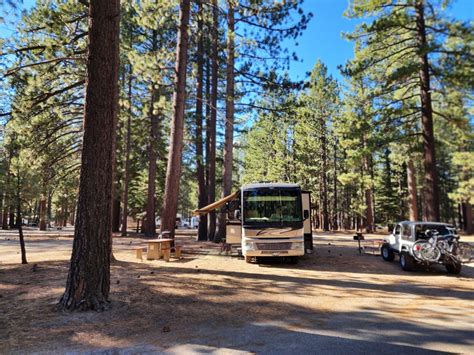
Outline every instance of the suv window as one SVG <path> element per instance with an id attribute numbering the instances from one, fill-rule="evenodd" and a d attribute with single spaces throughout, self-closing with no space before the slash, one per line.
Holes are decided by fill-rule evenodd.
<path id="1" fill-rule="evenodd" d="M 394 231 L 394 235 L 400 235 L 401 226 L 398 224 L 397 224 Z"/>
<path id="2" fill-rule="evenodd" d="M 406 225 L 403 230 L 402 237 L 402 239 L 407 240 L 412 240 L 411 232 L 411 228 L 412 229 L 410 225 Z"/>
<path id="3" fill-rule="evenodd" d="M 420 225 L 416 225 L 415 227 L 415 231 L 416 239 L 424 239 L 426 238 L 425 231 L 429 229 L 430 230 L 435 230 L 442 236 L 448 235 L 452 235 L 453 231 L 446 225 L 438 225 L 422 224 Z"/>

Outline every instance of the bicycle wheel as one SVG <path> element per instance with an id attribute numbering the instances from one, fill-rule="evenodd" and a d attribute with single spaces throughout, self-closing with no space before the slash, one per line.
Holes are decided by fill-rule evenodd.
<path id="1" fill-rule="evenodd" d="M 459 242 L 456 247 L 453 251 L 453 253 L 458 260 L 463 263 L 469 263 L 473 261 L 474 259 L 474 247 L 467 243 L 461 242 Z"/>
<path id="2" fill-rule="evenodd" d="M 421 240 L 413 243 L 413 254 L 416 259 L 420 261 L 433 262 L 438 261 L 441 255 L 440 249 L 426 241 Z"/>

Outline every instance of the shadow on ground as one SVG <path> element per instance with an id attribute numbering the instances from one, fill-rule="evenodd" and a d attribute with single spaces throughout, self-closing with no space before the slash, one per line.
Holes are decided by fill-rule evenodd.
<path id="1" fill-rule="evenodd" d="M 118 261 L 112 264 L 111 309 L 105 313 L 85 312 L 79 313 L 55 312 L 54 307 L 64 288 L 68 262 L 39 262 L 34 272 L 31 265 L 8 266 L 0 271 L 0 338 L 4 352 L 55 351 L 91 351 L 96 350 L 144 352 L 150 351 L 205 352 L 221 348 L 242 351 L 273 353 L 306 352 L 343 352 L 424 353 L 440 344 L 454 351 L 465 351 L 474 345 L 473 325 L 450 325 L 453 314 L 465 314 L 466 310 L 455 301 L 444 314 L 419 302 L 410 313 L 387 300 L 406 299 L 408 295 L 421 296 L 428 301 L 438 299 L 473 301 L 472 289 L 462 288 L 451 289 L 406 282 L 402 284 L 380 283 L 380 279 L 357 279 L 347 275 L 334 280 L 320 276 L 317 262 L 313 264 L 310 257 L 300 264 L 311 276 L 297 274 L 297 267 L 277 264 L 244 271 L 213 270 L 199 267 L 192 267 Z M 318 305 L 319 299 L 325 297 L 356 302 L 369 297 L 386 298 L 387 309 L 367 305 L 347 310 Z M 272 267 L 294 268 L 295 275 L 280 275 L 267 273 Z M 432 311 L 437 311 L 436 318 L 444 327 L 418 320 L 434 316 Z"/>

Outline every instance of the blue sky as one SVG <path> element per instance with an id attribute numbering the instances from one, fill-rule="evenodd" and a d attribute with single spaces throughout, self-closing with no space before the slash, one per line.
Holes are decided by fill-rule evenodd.
<path id="1" fill-rule="evenodd" d="M 343 13 L 347 7 L 348 0 L 306 0 L 303 7 L 308 11 L 312 12 L 314 16 L 308 26 L 302 37 L 298 39 L 298 46 L 288 42 L 290 51 L 295 51 L 303 62 L 293 63 L 290 68 L 290 76 L 294 79 L 304 79 L 305 73 L 311 70 L 318 58 L 328 67 L 328 71 L 336 78 L 341 78 L 337 67 L 345 62 L 353 56 L 353 44 L 345 40 L 341 37 L 341 32 L 351 32 L 360 21 L 348 19 L 343 17 Z M 474 20 L 474 0 L 458 0 L 453 2 L 452 6 L 445 11 L 453 17 L 464 20 Z"/>
<path id="2" fill-rule="evenodd" d="M 295 51 L 303 62 L 293 62 L 290 68 L 290 76 L 294 79 L 304 79 L 305 73 L 311 70 L 317 59 L 321 59 L 326 65 L 330 73 L 337 78 L 340 78 L 338 66 L 343 64 L 353 56 L 353 44 L 345 40 L 341 37 L 341 32 L 351 32 L 361 20 L 353 20 L 342 17 L 349 0 L 305 0 L 304 7 L 306 11 L 310 12 L 314 15 L 302 37 L 298 39 L 299 46 L 290 41 L 286 44 L 291 51 Z M 466 20 L 474 20 L 474 0 L 454 0 L 452 6 L 446 10 L 448 14 L 456 18 Z M 0 37 L 4 37 L 12 35 L 12 25 L 4 24 L 0 24 Z M 30 6 L 35 0 L 23 0 L 23 6 Z"/>

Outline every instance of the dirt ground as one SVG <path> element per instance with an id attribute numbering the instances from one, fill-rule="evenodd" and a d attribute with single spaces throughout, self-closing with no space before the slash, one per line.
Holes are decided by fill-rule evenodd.
<path id="1" fill-rule="evenodd" d="M 380 256 L 360 254 L 350 233 L 319 233 L 314 236 L 315 252 L 302 258 L 298 265 L 288 265 L 277 260 L 264 264 L 247 264 L 238 257 L 219 255 L 219 245 L 194 242 L 192 237 L 181 235 L 177 239 L 184 249 L 183 260 L 139 261 L 130 249 L 144 240 L 137 238 L 114 238 L 114 254 L 118 261 L 112 264 L 111 309 L 101 313 L 92 312 L 72 313 L 55 311 L 54 307 L 64 289 L 72 241 L 71 230 L 47 233 L 27 232 L 26 244 L 29 265 L 20 265 L 18 238 L 10 233 L 0 232 L 0 353 L 96 352 L 101 353 L 328 353 L 432 353 L 439 352 L 474 353 L 474 264 L 465 265 L 459 276 L 448 275 L 442 266 L 410 273 L 402 272 L 397 262 L 385 263 Z"/>

